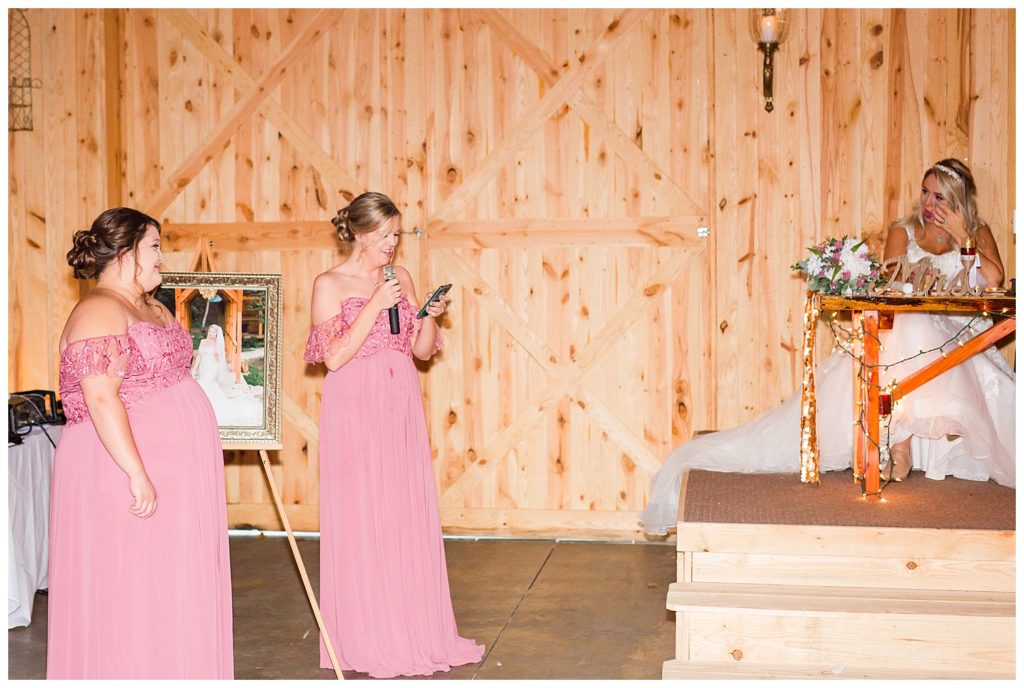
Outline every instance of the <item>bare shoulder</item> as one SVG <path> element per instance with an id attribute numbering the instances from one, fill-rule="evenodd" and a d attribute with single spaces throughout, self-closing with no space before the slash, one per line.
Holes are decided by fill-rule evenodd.
<path id="1" fill-rule="evenodd" d="M 318 291 L 339 289 L 343 289 L 345 284 L 348 279 L 344 271 L 345 263 L 341 263 L 332 267 L 316 276 L 313 281 L 313 286 L 314 294 Z"/>
<path id="2" fill-rule="evenodd" d="M 987 224 L 983 224 L 978 227 L 976 234 L 977 240 L 977 245 L 989 255 L 989 258 L 995 260 L 999 265 L 1000 269 L 1004 269 L 1003 262 L 1000 253 L 998 243 L 993 233 Z"/>
<path id="3" fill-rule="evenodd" d="M 978 228 L 976 233 L 979 239 L 990 241 L 995 245 L 995 238 L 993 232 L 987 224 L 981 224 Z"/>
<path id="4" fill-rule="evenodd" d="M 884 257 L 886 259 L 906 254 L 908 247 L 908 239 L 907 230 L 902 224 L 894 224 L 889 227 L 885 240 Z"/>
<path id="5" fill-rule="evenodd" d="M 337 315 L 341 301 L 347 296 L 346 292 L 349 288 L 346 276 L 339 270 L 340 264 L 318 275 L 313 281 L 311 315 L 314 323 L 321 323 Z"/>
<path id="6" fill-rule="evenodd" d="M 396 265 L 395 268 L 398 279 L 402 282 L 406 282 L 411 283 L 412 279 L 411 275 L 408 270 L 404 267 L 400 265 Z"/>
<path id="7" fill-rule="evenodd" d="M 416 292 L 412 277 L 408 270 L 402 266 L 396 265 L 396 273 L 400 285 L 405 292 L 411 297 L 410 300 L 415 302 L 415 296 Z"/>
<path id="8" fill-rule="evenodd" d="M 83 297 L 73 309 L 66 323 L 60 339 L 61 349 L 67 343 L 91 338 L 124 334 L 133 319 L 124 304 L 115 297 L 99 292 L 93 292 Z"/>

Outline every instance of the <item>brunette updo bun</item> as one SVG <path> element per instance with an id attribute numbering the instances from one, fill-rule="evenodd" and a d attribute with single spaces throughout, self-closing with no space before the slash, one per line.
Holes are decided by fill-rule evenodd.
<path id="1" fill-rule="evenodd" d="M 135 209 L 120 207 L 104 211 L 94 221 L 90 229 L 77 231 L 73 237 L 73 246 L 66 254 L 67 263 L 73 268 L 75 277 L 79 279 L 90 279 L 98 277 L 109 264 L 123 254 L 135 250 L 149 227 L 153 226 L 159 233 L 161 224 L 153 218 Z"/>
<path id="2" fill-rule="evenodd" d="M 401 216 L 400 212 L 390 198 L 380 192 L 367 192 L 358 196 L 346 208 L 340 209 L 331 221 L 335 228 L 338 238 L 342 241 L 348 243 L 355 241 L 355 235 L 367 233 L 375 231 L 392 218 Z"/>

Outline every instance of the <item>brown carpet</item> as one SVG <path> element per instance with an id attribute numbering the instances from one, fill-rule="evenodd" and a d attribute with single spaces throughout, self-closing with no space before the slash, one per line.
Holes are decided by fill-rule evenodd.
<path id="1" fill-rule="evenodd" d="M 908 480 L 883 487 L 882 501 L 868 501 L 862 497 L 859 484 L 853 482 L 852 471 L 823 473 L 820 485 L 802 484 L 797 473 L 773 474 L 745 474 L 690 470 L 684 478 L 681 494 L 680 520 L 686 522 L 739 523 L 999 530 L 1015 530 L 1015 490 L 990 481 L 980 482 L 948 478 L 940 481 L 927 479 L 921 472 L 913 472 Z"/>

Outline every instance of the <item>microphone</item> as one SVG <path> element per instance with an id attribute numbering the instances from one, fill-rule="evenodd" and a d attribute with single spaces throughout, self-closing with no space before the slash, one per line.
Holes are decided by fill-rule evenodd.
<path id="1" fill-rule="evenodd" d="M 397 303 L 388 309 L 390 329 L 391 334 L 400 334 L 400 323 Z M 394 266 L 386 265 L 383 269 L 385 281 L 395 279 L 396 275 Z"/>

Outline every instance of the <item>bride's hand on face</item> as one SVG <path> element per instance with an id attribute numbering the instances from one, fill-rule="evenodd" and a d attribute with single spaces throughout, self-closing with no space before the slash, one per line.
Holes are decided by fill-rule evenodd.
<path id="1" fill-rule="evenodd" d="M 961 210 L 954 210 L 944 203 L 936 207 L 935 216 L 935 223 L 938 228 L 948 233 L 953 239 L 962 244 L 964 240 L 968 237 L 968 233 L 966 229 L 966 223 Z"/>
<path id="2" fill-rule="evenodd" d="M 391 308 L 397 303 L 402 295 L 402 289 L 397 278 L 378 284 L 370 298 L 369 305 L 373 308 L 375 312 Z"/>

